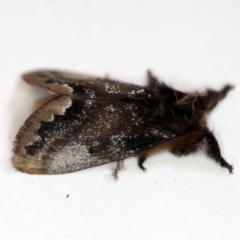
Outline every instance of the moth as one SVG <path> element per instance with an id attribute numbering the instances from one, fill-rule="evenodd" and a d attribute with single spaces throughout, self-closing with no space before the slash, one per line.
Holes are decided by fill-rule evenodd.
<path id="1" fill-rule="evenodd" d="M 207 128 L 206 116 L 227 94 L 229 90 L 234 88 L 230 85 L 226 85 L 219 91 L 208 89 L 201 93 L 197 92 L 190 92 L 186 93 L 173 88 L 156 78 L 152 73 L 148 70 L 148 83 L 145 87 L 123 83 L 105 78 L 99 78 L 91 76 L 58 71 L 35 71 L 23 75 L 23 79 L 28 83 L 34 86 L 39 86 L 46 89 L 52 96 L 30 116 L 19 130 L 14 143 L 14 155 L 12 160 L 15 167 L 21 171 L 34 174 L 54 174 L 67 173 L 99 165 L 116 161 L 117 165 L 112 175 L 117 178 L 118 171 L 122 169 L 124 159 L 133 156 L 137 156 L 139 168 L 145 171 L 143 164 L 148 157 L 162 149 L 167 149 L 176 156 L 187 155 L 202 150 L 210 158 L 214 160 L 232 173 L 234 168 L 222 157 L 218 143 L 212 132 Z"/>

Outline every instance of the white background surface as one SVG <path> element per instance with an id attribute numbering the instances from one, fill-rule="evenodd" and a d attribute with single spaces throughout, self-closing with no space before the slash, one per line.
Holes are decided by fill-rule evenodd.
<path id="1" fill-rule="evenodd" d="M 51 0 L 33 1 L 29 0 L 15 1 L 1 0 L 0 5 L 0 124 L 0 239 L 161 239 L 240 239 L 240 181 L 239 136 L 240 46 L 240 1 L 234 1 L 103 1 L 65 1 Z M 71 70 L 102 76 L 108 73 L 111 77 L 138 84 L 145 84 L 145 71 L 149 68 L 168 83 L 181 90 L 202 90 L 207 86 L 219 89 L 226 83 L 235 83 L 236 87 L 208 118 L 209 126 L 214 132 L 221 147 L 223 156 L 236 168 L 232 175 L 201 153 L 187 157 L 177 158 L 166 152 L 162 153 L 150 158 L 145 165 L 149 171 L 143 173 L 138 169 L 135 157 L 125 161 L 125 170 L 119 173 L 120 180 L 116 183 L 111 177 L 111 170 L 116 164 L 109 164 L 65 175 L 29 175 L 16 171 L 11 164 L 11 150 L 14 137 L 20 127 L 31 111 L 32 103 L 43 93 L 21 81 L 20 74 L 36 68 L 55 68 Z"/>

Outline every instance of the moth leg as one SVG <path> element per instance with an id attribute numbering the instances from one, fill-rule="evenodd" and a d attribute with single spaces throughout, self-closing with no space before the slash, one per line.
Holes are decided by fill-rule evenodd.
<path id="1" fill-rule="evenodd" d="M 123 160 L 118 160 L 117 163 L 116 168 L 114 169 L 112 174 L 115 180 L 116 180 L 120 179 L 118 177 L 118 172 L 124 168 L 123 165 Z"/>
<path id="2" fill-rule="evenodd" d="M 207 90 L 207 97 L 208 101 L 207 112 L 211 111 L 218 103 L 221 100 L 226 97 L 227 93 L 232 89 L 233 89 L 233 86 L 231 85 L 226 85 L 222 88 L 223 89 L 219 91 L 215 91 L 210 89 Z"/>
<path id="3" fill-rule="evenodd" d="M 145 172 L 147 170 L 143 165 L 143 164 L 147 158 L 146 156 L 139 156 L 138 163 L 139 168 L 143 171 Z"/>
<path id="4" fill-rule="evenodd" d="M 207 155 L 211 158 L 213 159 L 223 167 L 228 169 L 230 173 L 233 173 L 233 166 L 226 162 L 224 158 L 221 155 L 220 149 L 217 141 L 213 134 L 213 133 L 208 130 L 206 130 L 203 136 L 206 142 L 204 150 Z"/>

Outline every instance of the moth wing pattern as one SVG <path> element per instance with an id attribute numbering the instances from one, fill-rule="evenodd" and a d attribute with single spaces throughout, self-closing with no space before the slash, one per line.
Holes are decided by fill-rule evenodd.
<path id="1" fill-rule="evenodd" d="M 35 71 L 22 75 L 24 80 L 31 85 L 36 86 L 42 87 L 48 90 L 48 92 L 55 94 L 65 94 L 73 96 L 76 98 L 99 99 L 105 99 L 103 100 L 112 99 L 142 99 L 155 97 L 156 93 L 156 90 L 147 87 L 135 86 L 137 85 L 123 83 L 116 80 L 111 80 L 106 77 L 104 78 L 96 77 L 88 75 L 71 73 L 70 72 L 49 70 L 41 70 Z M 149 85 L 151 85 L 151 81 L 149 79 Z"/>
<path id="2" fill-rule="evenodd" d="M 52 99 L 41 107 L 28 118 L 16 137 L 13 161 L 16 168 L 22 171 L 30 173 L 63 173 L 70 172 L 110 162 L 121 160 L 128 157 L 137 155 L 148 150 L 175 138 L 174 134 L 149 118 L 151 115 L 150 109 L 141 105 L 136 101 L 127 102 L 119 100 L 107 101 L 91 99 L 77 99 L 71 96 L 65 95 L 58 95 Z"/>
<path id="3" fill-rule="evenodd" d="M 18 133 L 14 145 L 13 165 L 19 170 L 30 173 L 65 173 L 87 168 L 114 161 L 118 161 L 117 167 L 114 172 L 114 176 L 117 177 L 117 171 L 121 169 L 122 161 L 125 157 L 135 156 L 139 158 L 138 165 L 144 171 L 143 163 L 148 156 L 162 148 L 167 148 L 175 155 L 180 156 L 187 155 L 201 149 L 211 158 L 231 172 L 233 171 L 232 165 L 228 164 L 221 155 L 220 148 L 217 141 L 212 132 L 208 129 L 206 121 L 206 113 L 210 112 L 227 94 L 233 86 L 227 85 L 219 91 L 208 89 L 204 93 L 195 92 L 185 93 L 174 89 L 158 79 L 148 72 L 148 85 L 144 87 L 127 84 L 105 78 L 99 78 L 65 72 L 47 70 L 31 72 L 23 75 L 24 80 L 32 85 L 42 87 L 53 93 L 53 97 L 35 111 L 26 121 Z"/>

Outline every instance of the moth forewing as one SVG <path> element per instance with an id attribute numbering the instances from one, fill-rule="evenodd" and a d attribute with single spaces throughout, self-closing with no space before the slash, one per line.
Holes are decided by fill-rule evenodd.
<path id="1" fill-rule="evenodd" d="M 45 104 L 32 115 L 26 122 L 18 134 L 16 142 L 14 162 L 15 166 L 21 165 L 22 170 L 23 157 L 25 157 L 25 162 L 30 164 L 26 165 L 27 169 L 29 165 L 31 170 L 24 170 L 30 173 L 36 161 L 45 162 L 42 164 L 38 165 L 44 173 L 59 173 L 70 172 L 122 159 L 136 154 L 136 153 L 145 151 L 174 137 L 173 133 L 164 129 L 159 125 L 155 123 L 151 123 L 149 119 L 150 112 L 145 108 L 140 106 L 136 103 L 130 103 L 123 101 L 116 101 L 82 100 L 71 98 L 65 95 L 60 95 Z M 18 156 L 20 156 L 21 164 L 17 164 L 19 160 Z M 60 104 L 55 106 L 58 102 Z"/>
<path id="2" fill-rule="evenodd" d="M 39 157 L 32 156 L 26 153 L 26 148 L 31 147 L 35 143 L 41 142 L 41 138 L 36 134 L 38 130 L 41 126 L 42 122 L 50 122 L 54 120 L 54 116 L 64 114 L 65 110 L 70 106 L 71 102 L 71 98 L 66 95 L 59 95 L 52 99 L 48 102 L 44 104 L 27 119 L 24 124 L 20 129 L 16 137 L 14 144 L 14 151 L 13 164 L 17 169 L 31 173 L 44 173 L 45 162 L 39 160 Z"/>
<path id="3" fill-rule="evenodd" d="M 116 99 L 120 100 L 125 99 L 150 99 L 155 98 L 158 93 L 155 88 L 137 86 L 132 84 L 128 84 L 106 78 L 100 78 L 81 74 L 77 74 L 66 72 L 45 70 L 41 71 L 36 71 L 24 74 L 23 77 L 24 80 L 31 85 L 43 87 L 51 92 L 58 94 L 66 94 L 74 96 L 75 98 L 86 99 L 100 99 L 107 100 Z M 149 85 L 151 84 L 149 81 Z"/>

